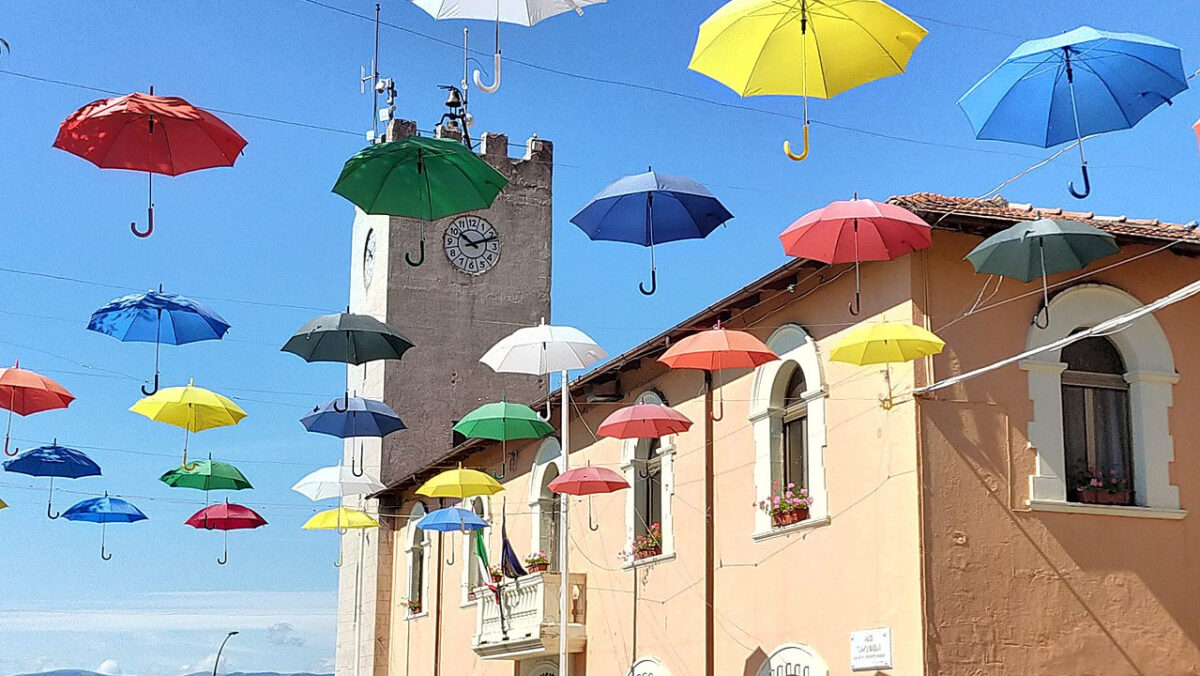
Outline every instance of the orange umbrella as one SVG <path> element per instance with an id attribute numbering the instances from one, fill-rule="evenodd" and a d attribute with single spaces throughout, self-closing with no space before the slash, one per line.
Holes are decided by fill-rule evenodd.
<path id="1" fill-rule="evenodd" d="M 0 408 L 9 410 L 4 446 L 4 453 L 11 457 L 17 454 L 16 450 L 9 452 L 11 426 L 13 413 L 24 416 L 39 412 L 67 407 L 76 398 L 61 385 L 54 381 L 32 371 L 20 368 L 18 361 L 12 368 L 0 369 Z"/>
<path id="2" fill-rule="evenodd" d="M 716 328 L 698 333 L 684 338 L 670 348 L 658 360 L 673 369 L 697 369 L 709 372 L 731 369 L 751 368 L 780 359 L 771 349 L 752 335 L 746 332 L 723 329 L 719 322 Z M 723 397 L 721 403 L 721 413 L 713 416 L 714 421 L 723 418 Z"/>
<path id="3" fill-rule="evenodd" d="M 1198 120 L 1193 126 L 1193 130 L 1194 130 L 1197 136 L 1198 141 L 1200 141 L 1200 120 Z"/>

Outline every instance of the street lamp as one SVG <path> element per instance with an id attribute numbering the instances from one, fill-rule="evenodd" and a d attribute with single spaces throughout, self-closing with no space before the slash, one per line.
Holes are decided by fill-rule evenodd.
<path id="1" fill-rule="evenodd" d="M 230 631 L 221 643 L 218 651 L 214 660 L 213 676 L 217 676 L 217 671 L 222 652 L 229 639 L 239 633 L 238 631 Z"/>

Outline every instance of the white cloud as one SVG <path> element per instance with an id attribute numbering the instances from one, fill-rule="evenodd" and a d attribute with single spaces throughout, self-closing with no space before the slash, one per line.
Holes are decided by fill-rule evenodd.
<path id="1" fill-rule="evenodd" d="M 295 626 L 288 622 L 280 622 L 267 627 L 267 639 L 272 645 L 291 647 L 303 647 L 305 644 L 305 639 L 297 634 Z"/>
<path id="2" fill-rule="evenodd" d="M 118 676 L 122 673 L 119 665 L 117 661 L 113 659 L 104 659 L 95 670 L 96 672 L 105 676 Z"/>

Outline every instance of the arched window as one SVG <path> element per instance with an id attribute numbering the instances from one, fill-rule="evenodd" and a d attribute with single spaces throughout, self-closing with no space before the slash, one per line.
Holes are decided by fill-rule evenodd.
<path id="1" fill-rule="evenodd" d="M 1115 489 L 1124 487 L 1126 491 L 1112 490 L 1107 494 L 1122 497 L 1105 500 L 1111 504 L 1133 504 L 1131 492 L 1133 470 L 1132 448 L 1129 430 L 1129 385 L 1125 378 L 1126 370 L 1122 357 L 1110 340 L 1104 337 L 1085 338 L 1062 349 L 1061 358 L 1067 367 L 1061 375 L 1064 447 L 1067 476 L 1071 479 L 1068 489 L 1069 500 L 1095 502 L 1095 497 L 1084 498 L 1094 482 Z"/>
<path id="2" fill-rule="evenodd" d="M 465 563 L 463 570 L 463 591 L 461 604 L 465 605 L 474 600 L 476 590 L 490 582 L 489 571 L 483 569 L 482 563 L 477 554 L 475 531 L 463 536 L 463 552 L 462 556 Z M 474 497 L 465 502 L 464 508 L 469 509 L 486 521 L 489 520 L 488 507 L 483 497 Z M 483 529 L 480 534 L 486 548 L 489 541 L 489 529 Z"/>
<path id="3" fill-rule="evenodd" d="M 635 538 L 647 535 L 653 527 L 658 526 L 661 551 L 658 556 L 649 556 L 640 560 L 646 563 L 675 555 L 675 543 L 673 524 L 673 512 L 675 435 L 669 435 L 661 438 L 625 440 L 622 449 L 622 472 L 632 488 L 626 492 L 626 552 L 632 552 Z M 634 404 L 647 404 L 668 405 L 661 393 L 651 390 L 643 393 L 634 400 Z"/>
<path id="4" fill-rule="evenodd" d="M 803 371 L 799 368 L 793 368 L 783 399 L 783 431 L 779 473 L 781 485 L 806 488 L 808 431 L 807 403 L 805 397 L 807 386 Z"/>
<path id="5" fill-rule="evenodd" d="M 427 572 L 428 564 L 429 540 L 426 533 L 415 524 L 426 514 L 425 506 L 418 502 L 412 510 L 408 525 L 408 538 L 406 553 L 408 563 L 407 608 L 407 617 L 413 617 L 425 614 L 428 610 L 425 603 L 428 586 Z"/>
<path id="6" fill-rule="evenodd" d="M 535 457 L 529 488 L 529 503 L 532 520 L 530 553 L 541 551 L 545 553 L 550 561 L 550 570 L 558 570 L 558 550 L 561 497 L 549 490 L 548 486 L 562 471 L 562 451 L 559 439 L 549 438 L 543 441 Z"/>
<path id="7" fill-rule="evenodd" d="M 660 438 L 638 440 L 634 465 L 638 475 L 633 485 L 635 495 L 635 516 L 634 531 L 637 536 L 646 535 L 654 525 L 661 528 L 662 514 L 662 461 L 658 452 L 661 445 Z"/>

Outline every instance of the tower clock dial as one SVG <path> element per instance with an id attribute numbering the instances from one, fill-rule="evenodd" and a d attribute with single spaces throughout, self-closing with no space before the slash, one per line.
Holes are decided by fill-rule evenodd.
<path id="1" fill-rule="evenodd" d="M 484 274 L 494 267 L 499 260 L 501 245 L 497 231 L 487 220 L 475 215 L 466 215 L 453 220 L 446 229 L 443 242 L 446 255 L 450 263 L 457 269 L 466 274 L 476 276 Z"/>
<path id="2" fill-rule="evenodd" d="M 373 279 L 374 273 L 376 250 L 376 242 L 375 233 L 372 228 L 367 234 L 364 246 L 362 265 L 363 265 L 363 278 L 364 288 L 369 288 Z"/>

